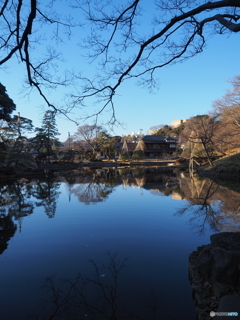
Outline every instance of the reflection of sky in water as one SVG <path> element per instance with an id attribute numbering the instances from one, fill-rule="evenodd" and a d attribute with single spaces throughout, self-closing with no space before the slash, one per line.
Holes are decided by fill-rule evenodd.
<path id="1" fill-rule="evenodd" d="M 80 272 L 89 273 L 91 269 L 88 260 L 104 261 L 104 253 L 109 249 L 112 253 L 119 251 L 122 258 L 129 257 L 128 267 L 122 271 L 120 286 L 126 306 L 136 310 L 140 310 L 139 297 L 154 289 L 160 292 L 160 301 L 161 319 L 194 319 L 194 303 L 191 297 L 191 289 L 188 279 L 188 255 L 200 245 L 209 243 L 209 237 L 212 232 L 207 224 L 205 234 L 200 235 L 195 233 L 189 226 L 189 219 L 192 214 L 192 208 L 184 215 L 176 215 L 177 211 L 187 206 L 188 200 L 178 201 L 169 196 L 154 196 L 150 190 L 119 186 L 114 186 L 114 191 L 107 196 L 106 201 L 99 202 L 93 205 L 89 205 L 79 202 L 77 195 L 69 192 L 77 186 L 72 185 L 69 189 L 67 184 L 62 183 L 59 189 L 60 193 L 54 218 L 49 219 L 41 206 L 34 209 L 34 213 L 22 219 L 22 233 L 17 232 L 10 240 L 7 248 L 0 257 L 2 301 L 3 305 L 3 319 L 26 319 L 26 312 L 30 312 L 38 303 L 42 293 L 40 287 L 43 283 L 45 277 L 55 275 L 60 278 L 73 278 Z"/>

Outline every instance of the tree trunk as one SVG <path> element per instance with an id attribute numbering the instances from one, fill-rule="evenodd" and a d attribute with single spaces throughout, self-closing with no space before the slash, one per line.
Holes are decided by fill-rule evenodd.
<path id="1" fill-rule="evenodd" d="M 213 165 L 209 155 L 208 151 L 206 147 L 206 142 L 205 144 L 202 140 L 202 145 L 205 152 L 207 156 L 208 161 L 211 167 L 213 167 Z"/>

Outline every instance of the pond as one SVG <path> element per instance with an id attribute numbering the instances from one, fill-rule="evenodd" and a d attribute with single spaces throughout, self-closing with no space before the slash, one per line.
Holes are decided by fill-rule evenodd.
<path id="1" fill-rule="evenodd" d="M 164 172 L 159 167 L 145 168 L 140 167 L 119 169 L 113 168 L 92 170 L 88 168 L 63 173 L 43 179 L 32 179 L 7 182 L 0 185 L 0 199 L 1 205 L 0 228 L 1 241 L 0 246 L 1 320 L 47 319 L 142 319 L 191 320 L 195 318 L 195 304 L 192 299 L 191 288 L 188 277 L 188 255 L 198 247 L 209 243 L 210 234 L 222 231 L 238 231 L 240 224 L 240 208 L 239 185 L 235 182 L 229 188 L 206 179 L 190 178 L 180 171 Z"/>

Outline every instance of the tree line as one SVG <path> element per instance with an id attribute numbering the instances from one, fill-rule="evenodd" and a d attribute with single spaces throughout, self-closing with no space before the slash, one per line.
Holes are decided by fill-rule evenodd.
<path id="1" fill-rule="evenodd" d="M 29 153 L 32 150 L 38 151 L 43 150 L 49 155 L 52 151 L 54 145 L 59 145 L 60 143 L 57 137 L 60 133 L 58 131 L 55 118 L 56 112 L 53 110 L 47 110 L 44 115 L 42 121 L 42 126 L 34 128 L 32 120 L 21 116 L 19 112 L 18 115 L 12 115 L 12 112 L 16 110 L 16 106 L 12 99 L 8 96 L 6 88 L 0 83 L 0 157 L 1 155 L 0 161 L 2 165 L 10 166 L 13 165 L 17 167 L 21 162 L 30 160 Z M 27 137 L 28 134 L 35 134 L 32 138 Z"/>
<path id="2" fill-rule="evenodd" d="M 58 138 L 60 134 L 57 127 L 56 120 L 56 110 L 48 110 L 44 113 L 41 127 L 34 127 L 31 119 L 23 117 L 18 113 L 18 115 L 11 115 L 16 110 L 16 106 L 12 99 L 8 96 L 6 88 L 0 83 L 0 164 L 6 166 L 13 166 L 17 167 L 31 159 L 31 153 L 40 161 L 47 157 L 51 157 L 57 159 L 56 155 L 62 153 L 62 160 L 73 160 L 76 152 L 82 154 L 84 158 L 88 157 L 95 158 L 98 151 L 101 149 L 109 159 L 116 149 L 116 143 L 120 142 L 121 136 L 116 136 L 112 137 L 101 125 L 83 125 L 78 127 L 76 133 L 69 137 L 65 143 L 61 143 Z M 31 133 L 31 137 L 27 136 Z"/>
<path id="3" fill-rule="evenodd" d="M 101 150 L 108 159 L 115 153 L 117 143 L 124 142 L 121 136 L 111 136 L 104 127 L 95 124 L 90 126 L 86 124 L 78 127 L 76 132 L 68 138 L 65 144 L 61 144 L 58 138 L 59 132 L 56 123 L 56 111 L 52 110 L 47 110 L 43 117 L 41 127 L 34 128 L 32 120 L 25 118 L 20 115 L 12 115 L 12 112 L 16 110 L 16 105 L 8 95 L 5 87 L 0 83 L 0 145 L 1 157 L 0 162 L 8 166 L 14 163 L 16 167 L 24 154 L 33 150 L 37 153 L 49 156 L 56 154 L 56 152 L 65 151 L 65 160 L 73 159 L 76 151 L 86 157 L 96 158 L 98 152 Z M 154 134 L 175 137 L 179 143 L 179 148 L 183 157 L 189 158 L 206 156 L 210 164 L 212 163 L 211 159 L 216 156 L 223 155 L 239 147 L 240 121 L 240 76 L 235 76 L 230 82 L 232 86 L 221 99 L 215 101 L 209 114 L 199 115 L 187 119 L 186 122 L 175 128 L 167 125 L 162 125 Z M 125 142 L 131 142 L 129 136 L 126 136 Z M 33 136 L 30 138 L 26 137 L 30 132 Z M 137 140 L 140 137 L 132 137 Z"/>

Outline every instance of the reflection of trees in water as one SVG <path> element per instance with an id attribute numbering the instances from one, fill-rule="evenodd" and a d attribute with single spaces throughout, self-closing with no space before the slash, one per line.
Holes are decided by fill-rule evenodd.
<path id="1" fill-rule="evenodd" d="M 221 192 L 219 192 L 215 195 L 218 200 L 216 200 L 216 204 L 218 205 L 220 213 L 223 219 L 224 225 L 224 230 L 221 231 L 225 231 L 232 232 L 240 231 L 240 193 L 229 189 L 225 187 L 220 187 Z"/>
<path id="2" fill-rule="evenodd" d="M 95 182 L 97 183 L 100 182 L 110 185 L 118 185 L 122 182 L 121 181 L 119 177 L 119 173 L 118 169 L 110 167 L 102 168 L 84 168 L 84 167 L 77 170 L 62 172 L 59 175 L 59 180 L 66 182 L 70 184 L 78 183 Z"/>
<path id="3" fill-rule="evenodd" d="M 57 199 L 60 193 L 58 190 L 60 183 L 53 180 L 38 181 L 34 180 L 30 182 L 23 178 L 24 182 L 20 181 L 13 181 L 0 186 L 0 203 L 1 207 L 0 214 L 0 254 L 7 248 L 7 244 L 11 237 L 13 237 L 16 231 L 17 227 L 12 220 L 14 219 L 18 222 L 19 232 L 21 232 L 23 218 L 33 213 L 35 206 L 43 206 L 46 214 L 51 218 L 54 217 L 57 205 Z"/>
<path id="4" fill-rule="evenodd" d="M 119 168 L 119 172 L 122 182 L 122 183 L 124 187 L 129 186 L 135 186 L 136 184 L 135 178 L 133 177 L 131 169 L 127 167 L 122 167 L 124 168 Z"/>
<path id="5" fill-rule="evenodd" d="M 190 213 L 191 217 L 189 223 L 193 229 L 197 230 L 197 232 L 203 234 L 208 224 L 211 229 L 218 232 L 223 231 L 240 231 L 240 219 L 239 208 L 240 202 L 239 193 L 222 187 L 207 179 L 202 180 L 197 177 L 192 178 L 186 178 L 181 180 L 181 188 L 184 192 L 185 198 L 189 203 L 187 206 L 179 210 L 175 215 L 182 215 L 185 213 Z"/>
<path id="6" fill-rule="evenodd" d="M 7 249 L 8 243 L 11 237 L 13 237 L 15 233 L 17 228 L 16 224 L 14 224 L 13 219 L 18 221 L 19 230 L 21 233 L 22 218 L 29 215 L 33 213 L 34 205 L 33 201 L 31 199 L 31 188 L 26 185 L 22 185 L 19 181 L 14 181 L 0 186 L 0 203 L 1 207 L 0 222 L 0 253 Z"/>
<path id="7" fill-rule="evenodd" d="M 240 213 L 240 196 L 239 198 L 240 192 L 240 182 L 233 181 L 233 182 L 226 180 L 228 181 L 222 181 L 217 180 L 215 183 L 220 186 L 219 187 L 219 193 L 217 193 L 218 198 L 221 202 L 219 204 L 221 207 L 221 211 L 226 212 L 228 212 L 236 215 Z"/>
<path id="8" fill-rule="evenodd" d="M 208 223 L 214 231 L 239 231 L 240 221 L 240 199 L 238 190 L 235 183 L 235 190 L 231 190 L 224 186 L 219 186 L 206 179 L 202 180 L 195 177 L 195 175 L 192 179 L 181 176 L 176 172 L 161 173 L 162 168 L 128 167 L 124 167 L 119 169 L 113 168 L 100 168 L 95 170 L 88 168 L 69 172 L 65 174 L 64 178 L 58 177 L 58 181 L 49 177 L 48 179 L 27 181 L 23 183 L 16 181 L 0 186 L 0 201 L 2 214 L 11 216 L 18 221 L 20 231 L 22 218 L 32 214 L 35 206 L 44 207 L 45 212 L 50 218 L 54 217 L 56 211 L 59 194 L 60 181 L 64 181 L 68 187 L 69 195 L 69 200 L 71 200 L 71 194 L 75 194 L 82 203 L 89 204 L 95 204 L 106 200 L 115 187 L 122 183 L 128 186 L 137 186 L 149 190 L 153 195 L 167 196 L 171 195 L 175 199 L 184 199 L 189 202 L 188 206 L 180 210 L 177 214 L 191 213 L 192 216 L 189 221 L 192 227 L 203 233 Z"/>
<path id="9" fill-rule="evenodd" d="M 30 199 L 31 197 L 31 187 L 27 185 L 22 185 L 19 181 L 15 181 L 4 185 L 0 187 L 0 199 L 2 207 L 2 213 L 3 213 L 12 217 L 19 221 L 19 225 L 21 226 L 21 218 L 29 215 L 33 213 L 34 206 L 34 202 Z"/>
<path id="10" fill-rule="evenodd" d="M 39 181 L 40 180 L 26 181 L 24 184 L 19 181 L 15 181 L 4 185 L 0 187 L 0 200 L 2 207 L 2 213 L 12 216 L 15 219 L 21 221 L 21 218 L 32 214 L 35 206 L 42 206 L 45 208 L 45 212 L 49 217 L 53 217 L 55 213 L 57 204 L 57 199 L 60 193 L 61 192 L 56 191 L 59 189 L 60 183 L 50 179 Z"/>
<path id="11" fill-rule="evenodd" d="M 146 181 L 146 177 L 145 173 L 146 169 L 143 167 L 136 167 L 138 168 L 133 168 L 132 170 L 132 174 L 135 179 L 136 183 L 137 184 L 139 188 L 141 188 L 145 185 Z"/>
<path id="12" fill-rule="evenodd" d="M 8 241 L 9 241 L 11 237 L 13 237 L 16 231 L 17 227 L 13 222 L 11 217 L 8 215 L 1 214 L 0 217 L 0 254 L 2 254 L 4 250 L 6 250 L 8 245 Z"/>
<path id="13" fill-rule="evenodd" d="M 129 168 L 124 168 L 118 169 L 124 186 L 129 186 L 133 187 L 138 186 L 138 187 L 150 190 L 158 190 L 163 193 L 165 189 L 169 189 L 166 191 L 166 195 L 168 195 L 172 192 L 168 191 L 173 187 L 177 187 L 179 183 L 176 173 L 170 172 L 164 173 L 163 167 L 133 167 Z"/>
<path id="14" fill-rule="evenodd" d="M 87 205 L 92 204 L 96 204 L 97 202 L 101 202 L 107 199 L 108 195 L 113 191 L 113 187 L 105 185 L 106 184 L 100 183 L 90 182 L 88 183 L 76 184 L 72 187 L 71 192 L 77 196 L 80 202 L 82 202 L 86 204 Z"/>
<path id="15" fill-rule="evenodd" d="M 38 313 L 33 316 L 34 319 L 42 320 L 68 319 L 92 319 L 104 320 L 108 319 L 115 320 L 120 320 L 125 319 L 154 320 L 161 319 L 161 302 L 159 290 L 154 289 L 140 297 L 136 294 L 137 304 L 132 306 L 132 300 L 128 302 L 128 296 L 123 285 L 121 286 L 123 280 L 122 273 L 127 265 L 127 258 L 120 259 L 118 254 L 111 254 L 109 251 L 106 255 L 107 259 L 102 265 L 93 260 L 89 260 L 93 271 L 90 275 L 78 274 L 77 278 L 71 279 L 58 280 L 53 277 L 47 278 L 43 287 L 45 293 L 43 305 Z"/>
<path id="16" fill-rule="evenodd" d="M 115 186 L 122 184 L 125 186 L 137 187 L 146 189 L 162 191 L 165 195 L 169 195 L 176 191 L 174 190 L 179 187 L 179 182 L 176 173 L 171 173 L 163 174 L 159 168 L 132 167 L 123 167 L 121 168 L 103 168 L 94 170 L 89 168 L 85 170 L 83 175 L 75 176 L 75 184 L 68 184 L 68 189 L 69 193 L 74 194 L 78 197 L 79 201 L 88 204 L 92 204 L 104 201 L 113 190 Z M 65 176 L 65 182 L 69 181 Z M 70 195 L 68 199 L 71 199 Z"/>
<path id="17" fill-rule="evenodd" d="M 173 185 L 176 187 L 179 183 L 176 173 L 170 172 L 166 173 L 162 172 L 162 168 L 154 167 L 142 167 L 137 167 L 102 168 L 95 169 L 91 168 L 83 168 L 79 171 L 72 172 L 71 175 L 68 172 L 63 175 L 64 179 L 62 181 L 66 182 L 70 185 L 73 185 L 73 181 L 77 184 L 89 184 L 94 183 L 107 185 L 108 187 L 112 187 L 123 184 L 125 186 L 137 187 L 149 189 L 153 187 L 166 188 L 170 189 Z M 169 195 L 169 189 L 168 192 Z"/>
<path id="18" fill-rule="evenodd" d="M 64 179 L 63 181 L 67 184 L 69 195 L 69 202 L 71 199 L 71 193 L 77 196 L 80 202 L 82 202 L 88 205 L 90 204 L 94 204 L 105 201 L 108 197 L 110 193 L 114 190 L 114 187 L 120 184 L 120 180 L 118 171 L 113 168 L 105 168 L 97 169 L 87 168 L 83 169 L 83 167 L 78 174 L 78 172 L 72 173 L 71 179 L 69 183 L 69 177 L 67 174 L 63 175 Z M 74 178 L 75 184 L 71 183 Z"/>
<path id="19" fill-rule="evenodd" d="M 197 233 L 204 234 L 207 224 L 211 227 L 212 230 L 216 231 L 220 231 L 221 227 L 221 218 L 217 209 L 214 209 L 211 203 L 211 198 L 217 190 L 213 189 L 213 181 L 207 186 L 206 192 L 202 192 L 195 197 L 191 198 L 190 202 L 186 207 L 182 208 L 177 211 L 176 215 L 182 215 L 187 212 L 190 211 L 192 215 L 188 222 L 192 229 L 197 230 Z"/>
<path id="20" fill-rule="evenodd" d="M 98 184 L 99 183 L 106 185 L 109 188 L 113 188 L 116 186 L 121 184 L 121 180 L 120 178 L 118 169 L 114 168 L 100 168 L 102 169 L 97 169 L 93 171 L 93 181 Z"/>
<path id="21" fill-rule="evenodd" d="M 58 182 L 55 180 L 50 178 L 42 181 L 38 181 L 33 190 L 32 189 L 32 194 L 35 198 L 38 201 L 35 201 L 36 206 L 43 206 L 46 214 L 49 218 L 53 218 L 55 215 L 56 210 L 57 206 L 57 201 L 60 194 L 58 190 L 60 186 L 60 182 Z"/>

